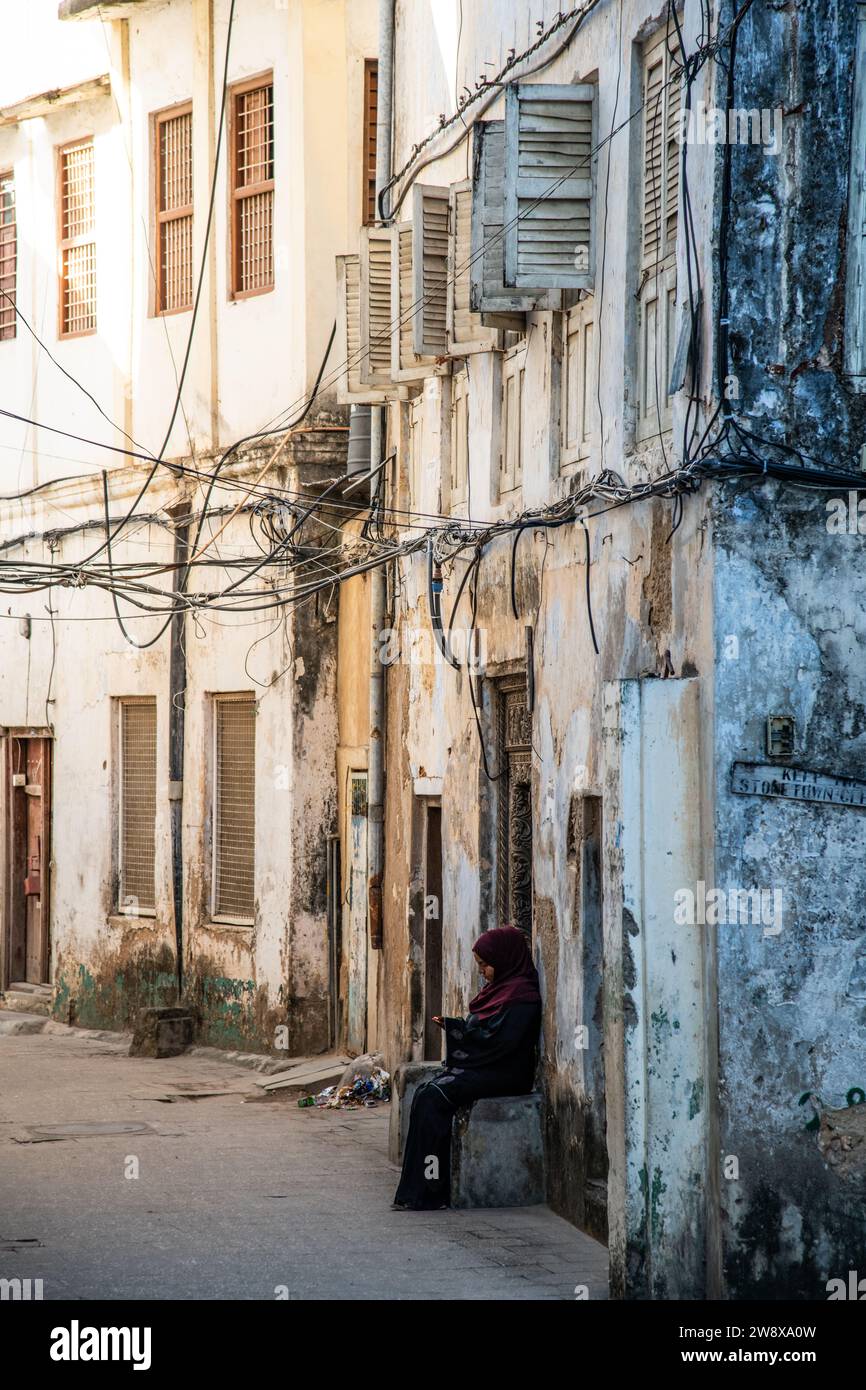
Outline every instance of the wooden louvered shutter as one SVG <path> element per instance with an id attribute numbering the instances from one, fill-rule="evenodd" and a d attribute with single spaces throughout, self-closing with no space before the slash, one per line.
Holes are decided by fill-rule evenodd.
<path id="1" fill-rule="evenodd" d="M 338 382 L 338 397 L 341 404 L 347 404 L 360 389 L 359 369 L 360 329 L 360 272 L 358 255 L 336 256 L 337 275 L 338 323 L 337 362 L 345 365 Z"/>
<path id="2" fill-rule="evenodd" d="M 361 384 L 360 377 L 361 342 L 360 329 L 360 259 L 358 255 L 336 256 L 337 280 L 337 332 L 333 360 L 338 364 L 337 395 L 339 404 L 360 403 L 381 403 L 397 393 L 394 388 L 377 388 Z"/>
<path id="3" fill-rule="evenodd" d="M 483 316 L 482 322 L 490 322 L 503 329 L 524 330 L 523 314 L 536 309 L 557 309 L 561 307 L 561 293 L 554 290 L 529 291 L 506 286 L 504 275 L 504 233 L 505 122 L 499 121 L 475 122 L 473 129 L 473 164 L 471 229 L 470 308 Z"/>
<path id="4" fill-rule="evenodd" d="M 500 336 L 497 330 L 482 326 L 480 315 L 472 311 L 470 303 L 471 269 L 472 182 L 468 180 L 451 186 L 449 197 L 449 248 L 447 325 L 448 331 L 448 350 L 453 356 L 491 349 L 500 346 Z"/>
<path id="5" fill-rule="evenodd" d="M 390 346 L 391 318 L 391 232 L 389 228 L 363 227 L 360 238 L 360 346 L 361 354 L 359 375 L 360 385 L 385 386 L 391 381 Z"/>
<path id="6" fill-rule="evenodd" d="M 394 379 L 400 381 L 416 379 L 420 374 L 415 359 L 412 340 L 413 275 L 412 270 L 412 223 L 405 222 L 397 224 L 392 228 L 391 309 L 392 334 L 391 341 L 391 372 Z"/>
<path id="7" fill-rule="evenodd" d="M 415 355 L 422 358 L 435 358 L 446 355 L 448 351 L 446 321 L 448 265 L 448 189 L 415 184 L 413 191 L 413 222 L 412 262 L 413 270 L 412 342 Z"/>
<path id="8" fill-rule="evenodd" d="M 681 80 L 679 61 L 668 45 L 676 42 L 663 35 L 645 46 L 643 83 L 642 196 L 640 254 L 638 362 L 638 439 L 650 439 L 671 428 L 671 381 L 677 342 L 677 304 L 676 253 L 681 150 L 679 140 Z"/>
<path id="9" fill-rule="evenodd" d="M 596 119 L 596 88 L 593 84 L 559 85 L 513 83 L 506 89 L 505 238 L 505 281 L 507 285 L 592 290 L 595 244 L 594 154 Z"/>
<path id="10" fill-rule="evenodd" d="M 681 73 L 677 59 L 668 49 L 664 39 L 651 46 L 645 57 L 643 94 L 644 104 L 644 125 L 642 171 L 642 217 L 641 268 L 652 268 L 657 263 L 675 255 L 677 238 L 681 148 L 679 133 L 682 88 Z"/>

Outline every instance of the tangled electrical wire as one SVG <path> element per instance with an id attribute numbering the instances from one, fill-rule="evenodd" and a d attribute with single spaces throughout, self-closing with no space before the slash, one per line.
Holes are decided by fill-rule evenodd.
<path id="1" fill-rule="evenodd" d="M 805 455 L 789 443 L 760 435 L 737 419 L 723 391 L 728 375 L 728 265 L 731 211 L 731 146 L 725 145 L 718 247 L 719 281 L 716 320 L 716 374 L 721 402 L 698 437 L 699 403 L 695 389 L 687 396 L 680 465 L 631 485 L 609 468 L 560 501 L 510 518 L 481 523 L 386 506 L 386 475 L 381 465 L 370 502 L 362 507 L 344 497 L 345 479 L 335 479 L 318 497 L 255 480 L 252 485 L 232 475 L 231 465 L 248 462 L 242 446 L 298 426 L 320 392 L 333 333 L 314 388 L 298 418 L 286 424 L 292 406 L 281 412 L 278 423 L 231 445 L 211 471 L 156 458 L 167 470 L 206 489 L 202 506 L 192 520 L 196 532 L 190 558 L 183 563 L 137 562 L 112 556 L 112 542 L 130 546 L 138 530 L 154 525 L 174 529 L 163 514 L 130 512 L 123 518 L 110 517 L 105 482 L 104 519 L 5 540 L 0 551 L 41 539 L 50 548 L 52 563 L 0 560 L 0 593 L 31 593 L 45 588 L 94 586 L 110 593 L 115 607 L 119 596 L 141 615 L 170 617 L 185 612 L 260 613 L 289 607 L 374 568 L 429 549 L 435 566 L 451 566 L 462 553 L 472 556 L 453 605 L 449 630 L 466 583 L 471 581 L 474 605 L 481 555 L 500 535 L 512 536 L 511 607 L 516 618 L 515 561 L 521 535 L 527 530 L 581 524 L 586 542 L 587 605 L 594 646 L 599 650 L 591 608 L 589 519 L 642 499 L 659 498 L 674 502 L 673 534 L 682 519 L 683 499 L 709 479 L 775 478 L 813 488 L 863 487 L 862 475 L 810 467 Z M 732 0 L 732 23 L 712 37 L 707 0 L 701 6 L 702 30 L 695 51 L 688 53 L 674 2 L 669 0 L 667 34 L 675 36 L 679 57 L 674 77 L 682 80 L 684 107 L 690 111 L 692 86 L 705 64 L 726 50 L 728 111 L 733 107 L 737 34 L 754 0 Z M 688 141 L 683 141 L 680 165 L 688 295 L 689 361 L 693 386 L 699 381 L 700 304 L 699 255 L 688 178 Z M 83 561 L 64 563 L 55 553 L 67 534 L 105 527 L 106 540 Z M 217 553 L 214 541 L 235 517 L 245 517 L 258 556 Z M 590 3 L 560 16 L 521 57 L 511 55 L 495 84 L 567 23 L 590 12 Z M 236 506 L 214 507 L 211 499 L 216 489 L 247 494 Z M 418 152 L 442 130 L 433 132 L 392 180 L 393 185 L 417 169 Z M 209 589 L 202 581 L 214 569 L 229 576 L 229 583 Z M 361 516 L 362 525 L 349 541 L 344 530 L 346 519 Z M 207 524 L 218 517 L 227 518 L 216 534 L 204 540 Z M 121 453 L 154 461 L 154 456 L 116 448 Z"/>

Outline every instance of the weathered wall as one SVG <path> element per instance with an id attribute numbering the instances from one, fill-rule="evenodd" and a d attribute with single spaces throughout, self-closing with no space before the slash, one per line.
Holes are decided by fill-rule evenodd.
<path id="1" fill-rule="evenodd" d="M 806 1129 L 814 1114 L 799 1098 L 813 1091 L 827 1107 L 844 1110 L 852 1087 L 866 1087 L 866 921 L 863 914 L 866 819 L 862 810 L 730 795 L 731 762 L 764 760 L 764 722 L 771 713 L 796 717 L 796 765 L 866 778 L 866 579 L 862 535 L 828 533 L 826 495 L 769 483 L 760 489 L 719 489 L 713 520 L 715 543 L 717 882 L 779 890 L 783 896 L 782 931 L 766 935 L 759 925 L 718 927 L 722 1151 L 738 1160 L 739 1178 L 722 1182 L 725 1230 L 725 1287 L 729 1296 L 823 1298 L 827 1281 L 862 1265 L 866 1147 L 856 1139 L 848 1162 L 839 1165 L 821 1133 Z M 783 149 L 777 158 L 749 146 L 734 149 L 731 254 L 731 350 L 749 428 L 800 448 L 822 467 L 854 466 L 866 428 L 865 399 L 850 390 L 841 374 L 853 45 L 857 6 L 803 2 L 795 5 L 753 7 L 738 50 L 736 106 L 785 109 Z"/>
<path id="2" fill-rule="evenodd" d="M 535 954 L 544 996 L 542 1059 L 550 1201 L 559 1212 L 604 1238 L 607 1160 L 618 1162 L 616 1201 L 631 1201 L 635 1219 L 618 1223 L 611 1251 L 615 1291 L 639 1295 L 648 1287 L 639 1263 L 653 1221 L 656 1244 L 685 1239 L 672 1180 L 667 1199 L 653 1189 L 626 1114 L 622 1085 L 628 982 L 623 983 L 621 881 L 616 902 L 604 903 L 605 943 L 602 948 L 592 861 L 576 862 L 575 824 L 590 797 L 600 798 L 604 823 L 615 813 L 620 765 L 607 766 L 602 741 L 605 682 L 696 677 L 702 720 L 688 754 L 685 783 L 696 791 L 698 824 L 712 790 L 712 566 L 705 501 L 700 496 L 690 502 L 673 541 L 671 507 L 657 501 L 611 511 L 589 522 L 592 608 L 600 651 L 594 651 L 587 617 L 585 536 L 580 526 L 524 532 L 516 559 L 517 620 L 510 611 L 511 537 L 486 549 L 478 583 L 477 624 L 483 635 L 488 678 L 519 671 L 525 658 L 525 626 L 533 627 L 535 704 L 532 720 L 532 815 Z M 443 840 L 444 1008 L 462 1013 L 477 984 L 470 945 L 495 920 L 497 784 L 484 775 L 467 676 L 432 660 L 422 560 L 401 565 L 397 621 L 422 630 L 428 642 L 390 672 L 384 1025 L 394 1060 L 411 1055 L 411 1004 L 420 968 L 412 908 L 413 868 L 405 847 L 416 777 L 442 778 Z M 637 205 L 638 121 L 617 134 L 599 159 L 598 237 L 606 268 L 595 289 L 602 306 L 601 439 L 584 468 L 587 477 L 607 466 L 629 481 L 669 467 L 681 435 L 682 401 L 675 402 L 674 429 L 665 449 L 633 447 L 637 214 L 624 217 L 623 208 Z M 506 0 L 464 5 L 461 28 L 456 7 L 398 3 L 395 164 L 454 107 L 455 95 L 536 39 L 535 18 L 553 19 L 555 5 L 532 14 Z M 470 499 L 453 510 L 476 521 L 509 516 L 568 494 L 573 482 L 558 468 L 560 319 L 540 312 L 526 317 L 522 488 L 499 495 L 499 373 L 494 353 L 469 358 Z M 531 80 L 557 83 L 598 79 L 599 138 L 641 104 L 636 46 L 663 16 L 664 6 L 634 1 L 620 6 L 601 5 L 564 53 Z M 688 1085 L 683 1111 L 688 1139 L 670 1122 L 657 1141 L 672 1144 L 672 1172 L 687 1153 L 707 1190 L 711 1119 L 702 1097 L 710 1092 L 712 1014 L 701 986 L 697 1021 L 684 1045 L 689 1069 L 661 1083 L 671 1112 Z M 448 512 L 448 382 L 425 382 L 420 462 L 403 451 L 403 473 L 417 479 L 411 506 L 422 512 Z M 710 218 L 714 154 L 703 148 L 692 155 L 690 177 L 699 241 Z M 423 170 L 421 182 L 443 184 L 467 177 L 467 150 L 462 146 Z M 492 679 L 482 682 L 482 737 L 495 776 Z M 465 564 L 463 558 L 446 572 L 443 612 L 448 616 Z M 692 42 L 700 26 L 698 7 L 688 5 L 685 31 Z M 455 627 L 469 624 L 469 596 L 464 592 Z M 485 110 L 485 119 L 502 116 L 499 100 Z M 405 839 L 392 854 L 390 826 Z M 704 1233 L 694 1233 L 702 1272 Z M 392 439 L 404 441 L 393 410 Z M 708 94 L 704 74 L 694 97 Z"/>

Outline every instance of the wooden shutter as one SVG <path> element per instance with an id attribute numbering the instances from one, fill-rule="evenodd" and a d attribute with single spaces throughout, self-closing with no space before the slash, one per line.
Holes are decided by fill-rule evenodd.
<path id="1" fill-rule="evenodd" d="M 418 267 L 419 253 L 423 254 L 420 226 L 408 221 L 393 226 L 391 281 L 391 376 L 395 382 L 419 381 L 435 370 L 437 357 L 447 354 L 447 336 L 445 332 L 445 299 L 436 304 L 432 315 L 426 315 L 420 329 L 415 325 L 428 306 L 422 306 L 423 294 L 418 292 L 423 283 L 424 270 Z M 439 284 L 445 296 L 444 280 L 447 275 L 447 254 L 444 274 L 438 263 L 438 223 L 433 254 L 437 259 L 436 264 L 428 264 L 426 275 L 434 298 Z M 416 344 L 419 340 L 429 348 L 443 341 L 445 346 L 420 356 L 416 351 Z M 448 190 L 435 190 L 447 197 Z"/>
<path id="2" fill-rule="evenodd" d="M 451 186 L 449 194 L 449 250 L 447 315 L 448 349 L 452 355 L 460 356 L 501 346 L 499 330 L 483 326 L 480 315 L 472 311 L 470 303 L 471 271 L 472 180 L 467 180 Z"/>
<path id="3" fill-rule="evenodd" d="M 361 385 L 360 379 L 361 340 L 360 331 L 360 259 L 358 255 L 336 256 L 337 282 L 337 331 L 334 360 L 339 374 L 336 384 L 338 402 L 342 404 L 357 403 L 383 403 L 392 393 L 385 389 Z"/>
<path id="4" fill-rule="evenodd" d="M 638 357 L 638 440 L 650 439 L 671 428 L 671 380 L 677 341 L 677 296 L 676 255 L 681 147 L 678 139 L 681 92 L 681 76 L 678 60 L 671 47 L 677 41 L 664 34 L 648 42 L 644 49 L 641 184 L 641 213 Z"/>
<path id="5" fill-rule="evenodd" d="M 412 249 L 413 294 L 412 315 L 412 346 L 417 357 L 434 359 L 446 355 L 448 350 L 446 318 L 447 306 L 449 189 L 416 184 L 413 188 Z"/>
<path id="6" fill-rule="evenodd" d="M 213 900 L 214 917 L 238 921 L 253 921 L 255 912 L 255 733 L 256 705 L 254 699 L 247 697 L 222 697 L 215 701 L 215 742 L 213 830 L 214 839 Z"/>
<path id="7" fill-rule="evenodd" d="M 506 90 L 505 149 L 505 283 L 517 287 L 592 289 L 595 246 L 594 151 L 596 135 L 596 87 L 591 84 L 560 85 L 512 83 Z"/>
<path id="8" fill-rule="evenodd" d="M 157 811 L 156 791 L 156 703 L 152 700 L 123 700 L 120 706 L 120 825 L 118 907 L 121 912 L 135 916 L 154 911 L 155 904 L 155 827 Z"/>
<path id="9" fill-rule="evenodd" d="M 360 246 L 360 340 L 361 354 L 359 377 L 361 385 L 384 386 L 391 382 L 390 346 L 391 324 L 391 246 L 392 234 L 389 228 L 365 227 L 361 229 Z"/>
<path id="10" fill-rule="evenodd" d="M 520 332 L 526 330 L 522 314 L 537 309 L 559 309 L 562 295 L 556 291 L 539 290 L 535 293 L 506 286 L 504 276 L 504 195 L 505 123 L 501 121 L 475 122 L 473 129 L 473 165 L 471 223 L 470 308 L 483 316 L 481 322 Z"/>
<path id="11" fill-rule="evenodd" d="M 644 60 L 643 105 L 641 267 L 651 267 L 676 255 L 681 149 L 679 134 L 682 83 L 677 61 L 662 38 L 647 49 Z"/>

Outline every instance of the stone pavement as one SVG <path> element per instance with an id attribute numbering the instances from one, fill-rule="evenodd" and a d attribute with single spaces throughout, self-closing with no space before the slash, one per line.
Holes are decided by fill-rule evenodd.
<path id="1" fill-rule="evenodd" d="M 42 1278 L 45 1299 L 170 1299 L 481 1300 L 574 1299 L 577 1285 L 586 1285 L 593 1300 L 607 1298 L 607 1251 L 544 1207 L 415 1213 L 389 1211 L 398 1173 L 387 1159 L 388 1106 L 358 1111 L 299 1109 L 295 1098 L 262 1098 L 249 1070 L 200 1054 L 160 1060 L 127 1057 L 128 1036 L 86 1033 L 49 1022 L 43 1032 L 0 1033 L 0 1278 Z M 55 1139 L 39 1127 L 70 1123 L 124 1124 L 125 1131 Z M 219 1090 L 220 1095 L 192 1100 L 180 1098 L 182 1088 Z M 175 1104 L 154 1098 L 177 1093 Z"/>

